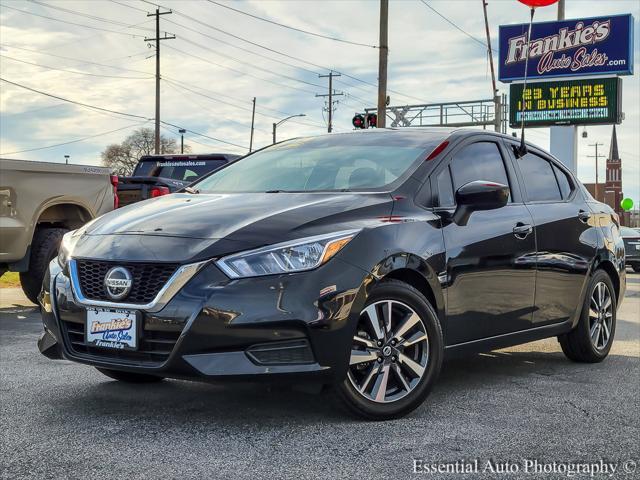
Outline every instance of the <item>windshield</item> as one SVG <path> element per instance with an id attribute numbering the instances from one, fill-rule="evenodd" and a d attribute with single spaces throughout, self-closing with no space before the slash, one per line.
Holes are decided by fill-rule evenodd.
<path id="1" fill-rule="evenodd" d="M 139 162 L 134 172 L 134 176 L 146 176 L 153 177 L 168 178 L 181 181 L 192 182 L 206 174 L 226 164 L 226 160 L 183 160 L 156 159 L 152 160 L 144 160 Z"/>
<path id="2" fill-rule="evenodd" d="M 423 160 L 425 150 L 433 143 L 429 137 L 418 142 L 400 135 L 395 139 L 393 134 L 386 135 L 347 134 L 297 139 L 278 144 L 248 156 L 209 176 L 194 186 L 200 191 L 206 193 L 249 192 L 301 192 L 324 191 L 379 190 L 394 182 Z"/>

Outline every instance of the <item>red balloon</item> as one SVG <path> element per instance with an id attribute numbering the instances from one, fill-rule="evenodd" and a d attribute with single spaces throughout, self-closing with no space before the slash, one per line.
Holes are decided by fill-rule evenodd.
<path id="1" fill-rule="evenodd" d="M 559 0 L 517 0 L 521 3 L 533 8 L 538 7 L 542 7 L 551 5 L 557 2 Z"/>

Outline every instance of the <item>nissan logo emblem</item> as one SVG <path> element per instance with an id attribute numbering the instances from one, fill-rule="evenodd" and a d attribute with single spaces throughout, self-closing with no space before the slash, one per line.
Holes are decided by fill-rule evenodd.
<path id="1" fill-rule="evenodd" d="M 112 267 L 105 276 L 104 283 L 106 291 L 110 298 L 114 300 L 120 300 L 126 297 L 131 291 L 133 280 L 131 273 L 125 267 Z"/>

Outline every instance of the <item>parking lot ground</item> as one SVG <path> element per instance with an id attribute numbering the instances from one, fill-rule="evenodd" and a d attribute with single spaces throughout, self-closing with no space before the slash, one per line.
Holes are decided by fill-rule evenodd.
<path id="1" fill-rule="evenodd" d="M 618 313 L 616 338 L 611 354 L 603 363 L 592 365 L 571 363 L 564 357 L 555 338 L 445 363 L 438 385 L 423 406 L 405 419 L 378 423 L 358 421 L 335 409 L 328 394 L 315 395 L 261 385 L 214 385 L 172 380 L 152 385 L 132 386 L 109 380 L 91 367 L 46 359 L 37 352 L 36 341 L 42 329 L 38 313 L 15 288 L 0 290 L 0 394 L 1 424 L 0 465 L 3 478 L 387 478 L 413 477 L 414 458 L 430 462 L 479 462 L 479 475 L 421 475 L 436 478 L 568 478 L 563 473 L 525 473 L 525 460 L 548 464 L 611 462 L 617 466 L 614 476 L 596 475 L 592 478 L 640 478 L 640 275 L 629 272 L 627 295 Z M 509 461 L 510 474 L 493 473 L 487 462 L 497 468 Z M 638 470 L 631 474 L 635 460 Z"/>

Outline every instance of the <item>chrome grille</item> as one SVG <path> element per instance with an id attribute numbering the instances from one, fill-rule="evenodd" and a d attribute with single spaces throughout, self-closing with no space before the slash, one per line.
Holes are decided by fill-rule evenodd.
<path id="1" fill-rule="evenodd" d="M 76 259 L 80 288 L 85 297 L 92 300 L 113 301 L 107 294 L 104 284 L 105 276 L 111 267 L 120 266 L 128 269 L 133 278 L 133 282 L 131 292 L 123 301 L 127 303 L 146 304 L 152 301 L 177 269 L 179 264 L 171 263 L 129 263 L 100 261 Z"/>

